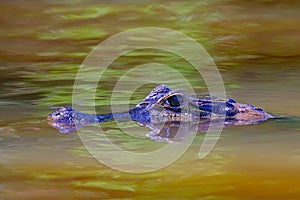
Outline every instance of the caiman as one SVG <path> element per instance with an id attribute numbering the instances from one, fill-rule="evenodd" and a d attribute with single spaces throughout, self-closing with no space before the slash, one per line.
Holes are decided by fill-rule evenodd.
<path id="1" fill-rule="evenodd" d="M 113 120 L 118 121 L 135 121 L 144 126 L 153 127 L 153 124 L 170 124 L 187 123 L 198 122 L 200 126 L 200 129 L 206 129 L 207 124 L 222 120 L 224 125 L 224 126 L 233 125 L 242 125 L 255 124 L 266 120 L 273 117 L 262 109 L 249 104 L 238 103 L 234 100 L 229 98 L 223 99 L 217 97 L 213 97 L 209 95 L 205 95 L 199 98 L 189 95 L 181 90 L 173 90 L 165 85 L 159 85 L 152 90 L 140 103 L 125 112 L 104 114 L 89 114 L 83 113 L 72 108 L 73 107 L 65 106 L 59 108 L 48 115 L 47 120 L 49 124 L 63 133 L 70 133 L 75 131 L 88 124 L 105 122 Z"/>

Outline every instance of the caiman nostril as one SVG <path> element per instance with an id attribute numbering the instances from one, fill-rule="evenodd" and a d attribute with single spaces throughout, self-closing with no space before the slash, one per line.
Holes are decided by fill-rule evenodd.
<path id="1" fill-rule="evenodd" d="M 54 121 L 54 118 L 48 115 L 46 119 L 48 120 L 46 121 Z"/>

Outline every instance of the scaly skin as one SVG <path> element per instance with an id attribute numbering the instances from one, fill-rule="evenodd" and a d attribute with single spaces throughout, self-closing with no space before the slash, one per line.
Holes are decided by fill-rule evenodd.
<path id="1" fill-rule="evenodd" d="M 83 113 L 76 110 L 71 107 L 65 106 L 58 109 L 49 114 L 47 118 L 48 123 L 53 127 L 59 129 L 60 132 L 65 133 L 70 133 L 75 131 L 88 124 L 95 123 L 99 123 L 113 120 L 120 121 L 128 121 L 133 120 L 143 125 L 179 122 L 184 123 L 224 120 L 224 125 L 240 125 L 255 124 L 266 120 L 273 117 L 261 109 L 249 104 L 243 104 L 235 102 L 233 99 L 221 99 L 216 97 L 204 96 L 201 98 L 196 98 L 191 96 L 180 90 L 172 90 L 168 87 L 164 85 L 160 85 L 153 89 L 145 99 L 135 106 L 131 108 L 126 112 L 109 114 L 98 114 L 96 115 Z"/>

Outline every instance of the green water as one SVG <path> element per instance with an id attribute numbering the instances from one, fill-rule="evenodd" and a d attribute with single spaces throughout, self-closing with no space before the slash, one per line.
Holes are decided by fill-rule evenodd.
<path id="1" fill-rule="evenodd" d="M 0 106 L 0 199 L 71 199 L 75 198 L 182 199 L 297 199 L 300 195 L 299 187 L 300 151 L 299 144 L 300 106 L 299 102 L 300 48 L 300 30 L 299 1 L 262 1 L 223 1 L 151 2 L 147 1 L 126 3 L 118 1 L 100 3 L 92 1 L 77 1 L 73 3 L 65 1 L 1 1 L 0 28 Z M 134 28 L 151 26 L 170 28 L 184 33 L 201 44 L 213 58 L 222 75 L 227 95 L 240 102 L 250 103 L 263 108 L 268 112 L 285 117 L 287 119 L 273 120 L 256 125 L 228 127 L 224 129 L 218 143 L 210 154 L 203 159 L 198 159 L 198 152 L 204 137 L 203 133 L 197 135 L 193 143 L 183 156 L 170 166 L 154 172 L 142 174 L 133 174 L 116 171 L 96 161 L 84 148 L 77 134 L 61 134 L 46 123 L 45 118 L 52 110 L 62 105 L 71 105 L 74 80 L 80 65 L 91 50 L 102 41 L 122 31 Z M 110 100 L 114 86 L 122 75 L 135 66 L 152 62 L 164 63 L 172 67 L 186 77 L 197 93 L 207 93 L 204 81 L 185 60 L 175 55 L 158 50 L 136 50 L 121 57 L 112 63 L 100 79 L 95 98 L 98 113 L 109 111 Z M 122 126 L 129 135 L 121 131 L 117 123 L 111 122 L 103 125 L 104 132 L 113 141 L 133 151 L 151 150 L 162 147 L 164 143 L 151 140 L 144 135 L 151 130 L 133 122 L 123 123 Z M 146 84 L 131 95 L 130 104 L 136 104 L 149 93 L 156 84 Z M 173 80 L 166 74 L 167 83 L 175 89 L 182 85 L 178 80 Z M 133 91 L 118 91 L 117 103 L 124 104 L 123 96 Z M 82 84 L 82 89 L 89 92 L 91 89 Z M 127 85 L 135 84 L 134 80 L 128 80 Z M 87 130 L 98 130 L 87 126 Z"/>

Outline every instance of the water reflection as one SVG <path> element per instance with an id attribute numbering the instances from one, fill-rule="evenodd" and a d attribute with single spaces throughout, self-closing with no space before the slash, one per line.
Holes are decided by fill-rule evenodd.
<path id="1" fill-rule="evenodd" d="M 210 120 L 206 120 L 208 121 L 204 121 L 196 123 L 188 123 L 172 122 L 161 124 L 149 124 L 147 125 L 151 130 L 147 135 L 150 139 L 163 142 L 171 142 L 180 143 L 185 141 L 187 137 L 191 135 L 196 133 L 207 132 L 209 126 L 215 127 L 220 126 L 221 128 L 223 124 L 222 122 L 214 121 L 210 122 Z"/>

